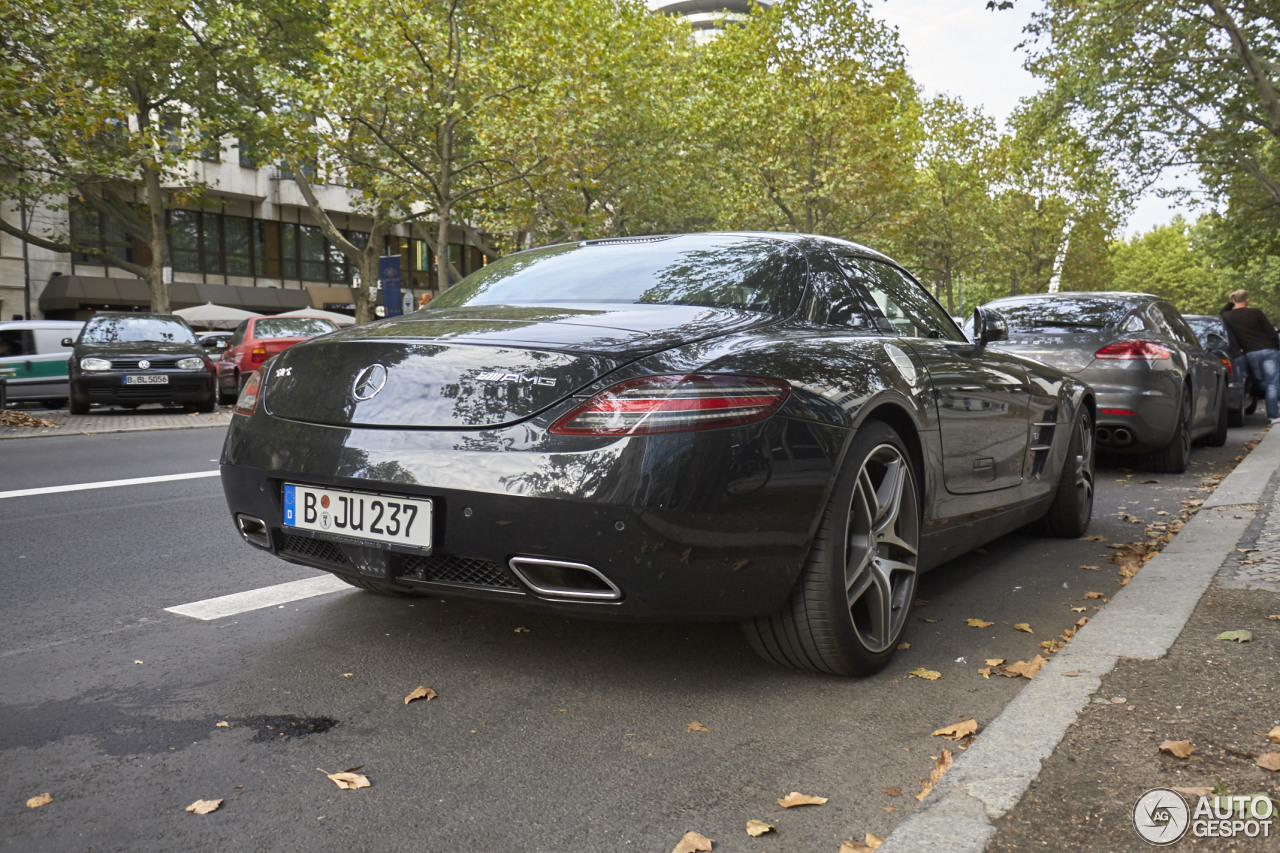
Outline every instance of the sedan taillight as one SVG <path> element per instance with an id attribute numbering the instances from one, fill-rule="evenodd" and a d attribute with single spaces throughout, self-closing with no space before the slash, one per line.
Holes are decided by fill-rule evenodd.
<path id="1" fill-rule="evenodd" d="M 267 360 L 268 356 L 267 350 L 263 347 L 254 347 L 250 353 L 250 364 L 255 366 L 263 363 Z"/>
<path id="2" fill-rule="evenodd" d="M 747 424 L 762 420 L 777 411 L 789 396 L 791 386 L 779 380 L 718 374 L 687 374 L 648 377 L 621 382 L 595 395 L 556 421 L 550 429 L 551 433 L 566 435 L 633 435 L 702 430 Z"/>
<path id="3" fill-rule="evenodd" d="M 252 415 L 256 410 L 260 394 L 261 385 L 264 378 L 264 372 L 261 368 L 254 371 L 248 378 L 239 394 L 233 410 L 235 414 Z"/>
<path id="4" fill-rule="evenodd" d="M 1095 358 L 1104 359 L 1131 360 L 1161 360 L 1170 358 L 1172 354 L 1167 347 L 1157 342 L 1140 339 L 1119 341 L 1108 345 L 1099 350 L 1094 354 Z"/>

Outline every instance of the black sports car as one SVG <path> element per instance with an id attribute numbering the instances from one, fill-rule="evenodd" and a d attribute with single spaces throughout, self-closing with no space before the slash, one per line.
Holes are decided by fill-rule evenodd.
<path id="1" fill-rule="evenodd" d="M 1053 368 L 987 347 L 1005 333 L 998 314 L 979 311 L 973 343 L 921 286 L 891 259 L 851 242 L 799 235 L 724 233 L 592 240 L 519 252 L 486 266 L 411 315 L 359 326 L 291 347 L 253 373 L 238 400 L 222 454 L 222 478 L 230 510 L 246 541 L 289 561 L 325 569 L 370 592 L 463 596 L 597 618 L 739 620 L 756 651 L 781 664 L 838 674 L 866 674 L 885 665 L 903 635 L 919 572 L 1029 522 L 1054 535 L 1076 537 L 1087 529 L 1093 500 L 1094 404 L 1089 387 Z"/>

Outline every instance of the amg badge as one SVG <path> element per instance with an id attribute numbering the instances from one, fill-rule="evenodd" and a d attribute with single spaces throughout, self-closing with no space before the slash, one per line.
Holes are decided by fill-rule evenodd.
<path id="1" fill-rule="evenodd" d="M 546 377 L 528 376 L 521 374 L 497 371 L 480 373 L 475 378 L 480 381 L 500 382 L 555 387 L 556 379 Z"/>

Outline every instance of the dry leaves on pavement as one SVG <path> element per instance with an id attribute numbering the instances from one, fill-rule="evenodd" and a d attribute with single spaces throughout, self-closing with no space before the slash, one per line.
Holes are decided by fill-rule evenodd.
<path id="1" fill-rule="evenodd" d="M 413 701 L 425 698 L 428 702 L 437 697 L 438 694 L 431 688 L 423 686 L 419 686 L 404 698 L 404 704 L 408 704 Z"/>
<path id="2" fill-rule="evenodd" d="M 1274 728 L 1267 734 L 1267 738 L 1274 743 L 1280 743 L 1280 725 Z"/>
<path id="3" fill-rule="evenodd" d="M 1267 753 L 1259 756 L 1256 761 L 1257 766 L 1273 772 L 1280 772 L 1280 753 Z"/>
<path id="4" fill-rule="evenodd" d="M 33 809 L 41 807 L 50 803 L 53 801 L 53 794 L 46 792 L 31 798 L 26 801 L 26 806 Z"/>
<path id="5" fill-rule="evenodd" d="M 1015 630 L 1028 633 L 1034 633 L 1028 623 L 1017 623 L 1012 626 Z"/>
<path id="6" fill-rule="evenodd" d="M 791 808 L 808 805 L 818 805 L 825 804 L 829 798 L 807 795 L 793 791 L 783 798 L 776 801 L 782 808 Z"/>
<path id="7" fill-rule="evenodd" d="M 921 678 L 927 680 L 937 680 L 943 677 L 940 672 L 926 669 L 922 667 L 908 673 L 908 677 L 912 677 Z"/>
<path id="8" fill-rule="evenodd" d="M 1219 640 L 1233 641 L 1239 643 L 1252 642 L 1253 636 L 1248 630 L 1224 631 L 1215 638 Z"/>
<path id="9" fill-rule="evenodd" d="M 952 740 L 961 740 L 977 732 L 978 726 L 975 719 L 971 718 L 967 718 L 958 723 L 940 728 L 932 732 L 930 736 L 938 736 Z"/>
<path id="10" fill-rule="evenodd" d="M 683 837 L 673 850 L 672 853 L 705 853 L 712 850 L 713 841 L 694 831 L 687 831 Z"/>
<path id="11" fill-rule="evenodd" d="M 919 780 L 922 787 L 921 792 L 915 796 L 917 800 L 921 801 L 931 792 L 942 777 L 951 767 L 953 763 L 952 753 L 947 749 L 943 749 L 928 780 Z"/>
<path id="12" fill-rule="evenodd" d="M 900 786 L 889 786 L 883 789 L 882 788 L 882 793 L 892 797 L 898 797 L 902 796 L 902 792 Z"/>
<path id="13" fill-rule="evenodd" d="M 757 837 L 775 830 L 775 826 L 763 821 L 753 819 L 748 821 L 746 825 L 746 832 L 753 837 Z"/>
<path id="14" fill-rule="evenodd" d="M 967 624 L 972 627 L 983 628 L 989 627 L 995 623 L 976 618 L 970 618 L 965 620 Z"/>
<path id="15" fill-rule="evenodd" d="M 696 720 L 688 724 L 687 728 L 687 732 L 691 733 L 694 732 L 709 732 L 709 729 L 700 722 Z"/>
<path id="16" fill-rule="evenodd" d="M 883 843 L 883 839 L 870 833 L 865 833 L 865 842 L 858 842 L 855 837 L 850 837 L 847 841 L 843 842 L 838 853 L 866 853 L 877 850 Z"/>
<path id="17" fill-rule="evenodd" d="M 329 773 L 321 768 L 316 768 L 323 773 L 341 789 L 350 790 L 371 787 L 371 783 L 367 777 L 356 772 L 361 769 L 362 765 L 336 773 Z"/>
<path id="18" fill-rule="evenodd" d="M 1020 661 L 1001 667 L 994 671 L 998 674 L 1009 677 L 1021 676 L 1032 680 L 1049 661 L 1041 655 L 1038 655 L 1030 661 Z"/>
<path id="19" fill-rule="evenodd" d="M 1196 747 L 1188 741 L 1175 741 L 1165 740 L 1158 748 L 1158 752 L 1166 752 L 1180 759 L 1187 759 L 1196 751 Z"/>
<path id="20" fill-rule="evenodd" d="M 210 800 L 203 800 L 201 799 L 194 802 L 185 808 L 185 811 L 199 815 L 203 815 L 208 814 L 218 809 L 222 803 L 224 799 Z"/>

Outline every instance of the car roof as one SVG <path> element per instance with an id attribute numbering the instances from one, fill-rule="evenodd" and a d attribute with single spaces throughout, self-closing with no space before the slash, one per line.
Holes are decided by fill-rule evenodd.
<path id="1" fill-rule="evenodd" d="M 553 246 L 573 245 L 584 246 L 629 245 L 660 242 L 667 239 L 682 237 L 735 237 L 768 240 L 796 245 L 807 243 L 833 245 L 852 250 L 862 256 L 898 265 L 896 261 L 880 252 L 858 243 L 840 238 L 827 236 L 787 232 L 749 231 L 736 231 L 684 232 L 663 234 L 608 237 L 560 243 L 534 247 L 520 251 L 532 251 Z"/>

